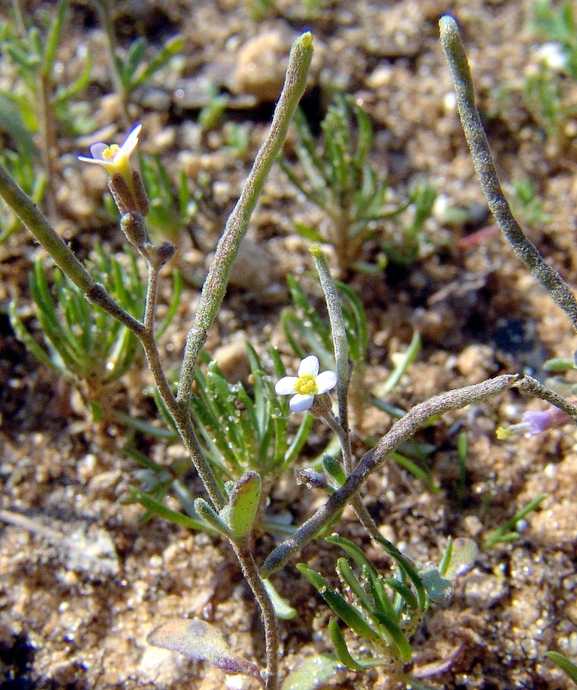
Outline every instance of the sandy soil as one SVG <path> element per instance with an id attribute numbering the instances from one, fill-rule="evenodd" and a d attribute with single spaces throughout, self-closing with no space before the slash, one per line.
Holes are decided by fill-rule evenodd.
<path id="1" fill-rule="evenodd" d="M 549 259 L 573 285 L 577 279 L 574 203 L 575 142 L 554 148 L 522 105 L 518 90 L 537 43 L 526 28 L 532 2 L 403 0 L 399 2 L 333 1 L 311 22 L 298 2 L 282 0 L 268 19 L 255 21 L 240 0 L 152 0 L 114 3 L 121 48 L 141 32 L 155 45 L 178 32 L 186 37 L 181 68 L 134 95 L 132 115 L 143 123 L 143 149 L 160 154 L 171 171 L 183 164 L 189 176 L 206 169 L 213 196 L 197 227 L 176 237 L 181 268 L 200 270 L 237 196 L 271 114 L 270 95 L 282 77 L 282 60 L 293 37 L 304 28 L 312 29 L 317 53 L 305 106 L 312 123 L 323 118 L 328 84 L 337 85 L 361 99 L 375 127 L 374 164 L 401 194 L 416 179 L 427 179 L 450 204 L 470 210 L 467 227 L 449 227 L 433 216 L 425 228 L 434 250 L 404 270 L 388 270 L 378 277 L 350 276 L 369 314 L 370 344 L 366 388 L 382 383 L 418 327 L 424 348 L 389 402 L 406 408 L 436 393 L 507 371 L 529 370 L 541 377 L 540 366 L 549 357 L 570 356 L 577 344 L 569 323 L 518 263 L 498 233 L 460 247 L 462 236 L 490 224 L 450 95 L 453 85 L 438 42 L 437 17 L 449 9 L 460 21 L 479 95 L 479 104 L 504 182 L 531 177 L 551 221 L 527 229 Z M 180 447 L 130 433 L 117 425 L 91 425 L 78 395 L 61 379 L 41 367 L 15 338 L 6 313 L 9 299 L 28 302 L 27 272 L 39 251 L 24 231 L 0 247 L 0 510 L 0 550 L 0 688 L 123 689 L 257 687 L 255 681 L 226 678 L 222 672 L 146 644 L 149 631 L 167 617 L 203 617 L 219 625 L 236 651 L 263 663 L 262 633 L 256 609 L 229 547 L 218 539 L 188 532 L 160 520 L 138 523 L 143 508 L 118 502 L 128 484 L 136 483 L 137 466 L 119 451 L 129 441 L 158 461 L 183 453 Z M 577 660 L 577 501 L 577 455 L 571 426 L 531 439 L 495 440 L 495 427 L 516 423 L 525 409 L 545 406 L 510 394 L 478 407 L 451 414 L 420 434 L 419 440 L 435 444 L 431 473 L 443 490 L 434 496 L 415 478 L 391 464 L 366 484 L 364 502 L 391 540 L 418 561 L 438 561 L 449 535 L 479 541 L 542 491 L 548 495 L 515 542 L 482 551 L 473 569 L 459 580 L 451 604 L 431 609 L 415 641 L 415 671 L 441 669 L 425 681 L 440 689 L 569 689 L 570 683 L 543 655 L 552 648 Z M 249 234 L 250 241 L 267 250 L 271 268 L 262 274 L 261 256 L 244 270 L 259 272 L 258 290 L 241 276 L 231 289 L 207 347 L 213 353 L 242 333 L 260 348 L 272 341 L 293 365 L 279 326 L 280 309 L 288 302 L 282 287 L 267 295 L 266 287 L 284 285 L 285 274 L 304 275 L 311 267 L 306 242 L 295 235 L 294 222 L 322 223 L 320 213 L 297 195 L 279 169 L 274 169 Z M 97 214 L 106 183 L 99 170 L 83 169 L 74 156 L 87 150 L 83 142 L 62 135 L 58 145 L 58 228 L 83 258 L 97 241 L 114 253 L 121 247 L 120 233 Z M 74 1 L 61 62 L 73 74 L 81 46 L 94 55 L 94 79 L 88 94 L 99 127 L 113 125 L 111 140 L 121 139 L 124 128 L 110 82 L 102 35 L 89 3 Z M 295 620 L 281 623 L 284 672 L 312 653 L 331 650 L 325 633 L 329 612 L 291 563 L 274 582 L 300 613 Z M 177 317 L 161 342 L 167 366 L 177 365 L 199 292 L 187 284 Z M 201 137 L 196 120 L 208 79 L 234 94 L 219 128 Z M 323 497 L 304 492 L 287 475 L 273 493 L 272 507 L 279 511 L 289 504 L 295 523 L 307 516 Z M 143 393 L 150 376 L 140 364 L 115 394 L 125 410 L 143 418 L 153 409 Z M 250 148 L 239 160 L 221 153 L 227 121 L 250 124 Z M 327 687 L 387 688 L 386 673 L 376 670 L 363 676 L 344 672 Z M 387 415 L 367 407 L 358 423 L 364 435 L 379 438 L 391 424 Z M 304 551 L 301 559 L 328 572 L 334 553 L 318 542 Z M 352 513 L 346 513 L 339 532 L 364 542 L 380 568 L 388 565 L 368 544 Z M 467 478 L 460 496 L 456 435 L 468 432 Z M 258 84 L 247 66 L 247 42 L 256 38 L 260 64 Z M 258 538 L 257 557 L 264 558 L 274 543 L 269 535 Z M 162 289 L 163 304 L 170 298 L 169 271 Z M 497 96 L 504 85 L 512 87 L 506 99 Z M 316 452 L 313 444 L 304 452 L 303 463 Z M 29 519 L 13 525 L 13 514 Z"/>

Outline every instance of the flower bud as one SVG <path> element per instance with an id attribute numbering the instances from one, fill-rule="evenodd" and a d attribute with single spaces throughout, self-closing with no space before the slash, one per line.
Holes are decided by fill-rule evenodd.
<path id="1" fill-rule="evenodd" d="M 149 211 L 149 200 L 140 174 L 137 170 L 133 170 L 132 175 L 133 187 L 135 204 L 136 204 L 138 212 L 143 216 L 147 215 Z"/>
<path id="2" fill-rule="evenodd" d="M 150 242 L 144 219 L 142 215 L 134 211 L 130 211 L 122 215 L 120 223 L 121 228 L 129 242 L 138 248 L 142 248 L 145 244 Z"/>
<path id="3" fill-rule="evenodd" d="M 169 242 L 164 242 L 159 245 L 151 246 L 148 256 L 149 261 L 154 267 L 158 269 L 170 260 L 174 255 L 176 251 L 176 247 Z"/>

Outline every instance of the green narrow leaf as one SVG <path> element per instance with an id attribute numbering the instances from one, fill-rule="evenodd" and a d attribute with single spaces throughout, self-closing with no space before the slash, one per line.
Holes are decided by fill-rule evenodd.
<path id="1" fill-rule="evenodd" d="M 545 654 L 545 656 L 555 663 L 561 670 L 563 670 L 570 679 L 577 684 L 577 666 L 568 659 L 568 658 L 561 654 L 553 651 L 550 651 Z"/>
<path id="2" fill-rule="evenodd" d="M 177 35 L 168 40 L 162 48 L 151 60 L 134 82 L 134 89 L 144 84 L 174 56 L 181 52 L 184 46 L 184 37 Z"/>
<path id="3" fill-rule="evenodd" d="M 417 599 L 415 595 L 410 588 L 405 585 L 398 580 L 391 578 L 387 578 L 383 581 L 402 597 L 410 608 L 414 610 L 418 609 L 418 603 Z"/>
<path id="4" fill-rule="evenodd" d="M 317 590 L 336 615 L 356 633 L 363 638 L 374 642 L 380 639 L 378 633 L 373 630 L 357 609 L 350 605 L 341 595 L 331 588 L 327 581 L 319 574 L 302 563 L 298 563 L 297 568 L 309 581 Z"/>
<path id="5" fill-rule="evenodd" d="M 409 366 L 414 360 L 420 351 L 421 341 L 419 332 L 415 330 L 411 342 L 399 363 L 385 382 L 375 392 L 376 397 L 385 397 L 394 390 L 397 385 Z"/>
<path id="6" fill-rule="evenodd" d="M 330 455 L 323 455 L 322 462 L 323 469 L 329 478 L 333 480 L 337 488 L 339 488 L 346 482 L 347 476 L 342 466 L 334 456 Z"/>
<path id="7" fill-rule="evenodd" d="M 175 317 L 180 305 L 180 301 L 184 284 L 184 281 L 180 272 L 176 269 L 174 269 L 172 275 L 172 299 L 168 308 L 166 315 L 155 336 L 157 340 L 161 337 Z"/>
<path id="8" fill-rule="evenodd" d="M 361 569 L 364 565 L 373 577 L 378 577 L 377 571 L 361 549 L 351 541 L 338 535 L 332 535 L 324 539 L 328 542 L 337 545 L 345 551 Z"/>
<path id="9" fill-rule="evenodd" d="M 337 560 L 336 569 L 343 582 L 347 585 L 363 607 L 370 614 L 374 607 L 362 586 L 355 576 L 346 558 L 342 557 Z"/>
<path id="10" fill-rule="evenodd" d="M 124 69 L 126 80 L 130 91 L 133 91 L 135 87 L 135 74 L 144 57 L 147 47 L 146 39 L 139 37 L 130 45 L 126 59 Z"/>
<path id="11" fill-rule="evenodd" d="M 375 539 L 389 554 L 399 565 L 413 583 L 416 591 L 419 608 L 426 611 L 426 592 L 420 577 L 412 563 L 389 541 L 383 537 L 375 535 Z"/>
<path id="12" fill-rule="evenodd" d="M 201 518 L 216 530 L 216 532 L 229 538 L 232 536 L 231 532 L 228 526 L 218 513 L 202 498 L 197 498 L 194 502 L 194 506 L 196 511 Z"/>
<path id="13" fill-rule="evenodd" d="M 346 644 L 344 637 L 336 621 L 330 620 L 328 626 L 330 638 L 338 658 L 347 668 L 356 671 L 361 671 L 365 670 L 365 667 L 356 661 L 351 655 Z"/>
<path id="14" fill-rule="evenodd" d="M 384 626 L 392 641 L 396 646 L 400 657 L 403 662 L 408 663 L 411 661 L 412 654 L 411 645 L 403 633 L 400 627 L 395 620 L 379 611 L 374 611 L 374 617 Z"/>
<path id="15" fill-rule="evenodd" d="M 154 514 L 162 518 L 180 526 L 197 531 L 209 531 L 215 533 L 219 533 L 217 529 L 213 530 L 210 524 L 189 517 L 183 514 L 173 510 L 164 505 L 163 503 L 144 493 L 135 487 L 129 487 L 130 494 L 135 498 L 146 508 Z"/>
<path id="16" fill-rule="evenodd" d="M 56 56 L 56 52 L 61 39 L 63 29 L 69 5 L 69 0 L 60 0 L 55 18 L 51 25 L 45 44 L 45 49 L 43 57 L 43 69 L 45 78 L 49 76 L 53 69 Z"/>

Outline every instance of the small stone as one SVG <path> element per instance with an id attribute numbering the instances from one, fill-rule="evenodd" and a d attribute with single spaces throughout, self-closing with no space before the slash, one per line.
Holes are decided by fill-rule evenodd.
<path id="1" fill-rule="evenodd" d="M 483 345 L 470 345 L 464 349 L 458 357 L 457 366 L 460 372 L 465 376 L 471 384 L 480 382 L 489 377 L 493 372 L 495 368 L 495 364 L 492 350 L 489 346 Z"/>
<path id="2" fill-rule="evenodd" d="M 277 30 L 272 30 L 260 34 L 246 42 L 238 51 L 235 69 L 232 80 L 232 88 L 235 93 L 253 95 L 261 102 L 273 102 L 277 100 L 283 85 L 290 46 L 290 42 Z"/>
<path id="3" fill-rule="evenodd" d="M 238 289 L 247 291 L 253 294 L 256 299 L 261 302 L 267 302 L 267 295 L 280 278 L 276 263 L 268 250 L 261 245 L 245 237 L 242 242 L 230 273 L 230 284 Z"/>
<path id="4" fill-rule="evenodd" d="M 250 372 L 250 367 L 245 342 L 245 337 L 243 333 L 237 334 L 234 339 L 217 349 L 214 355 L 214 359 L 218 362 L 219 367 L 227 380 L 232 383 L 247 379 Z"/>
<path id="5" fill-rule="evenodd" d="M 464 594 L 467 605 L 475 609 L 486 609 L 496 604 L 508 594 L 508 587 L 505 581 L 495 576 L 477 572 L 473 572 L 465 577 L 464 586 Z"/>

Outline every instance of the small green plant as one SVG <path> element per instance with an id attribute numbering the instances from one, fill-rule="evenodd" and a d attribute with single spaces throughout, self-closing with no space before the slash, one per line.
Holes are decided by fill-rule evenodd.
<path id="1" fill-rule="evenodd" d="M 68 84 L 64 82 L 56 67 L 58 53 L 66 24 L 70 0 L 59 0 L 53 13 L 42 9 L 36 16 L 37 22 L 27 28 L 22 14 L 13 22 L 8 20 L 0 24 L 0 43 L 2 57 L 14 66 L 14 82 L 11 88 L 0 92 L 0 120 L 11 123 L 9 130 L 18 147 L 18 154 L 24 149 L 31 155 L 30 143 L 33 134 L 39 133 L 43 170 L 47 186 L 47 203 L 51 216 L 55 211 L 55 182 L 57 178 L 54 154 L 60 129 L 69 135 L 85 134 L 94 128 L 94 121 L 89 115 L 89 103 L 78 99 L 88 84 L 91 76 L 92 63 L 89 55 L 85 56 L 83 68 L 74 81 Z M 18 112 L 17 120 L 12 113 L 14 105 Z"/>
<path id="2" fill-rule="evenodd" d="M 350 653 L 339 627 L 334 622 L 329 625 L 329 630 L 338 658 L 345 666 L 358 671 L 377 665 L 387 665 L 396 660 L 401 662 L 399 669 L 411 660 L 412 653 L 410 639 L 420 624 L 431 601 L 447 599 L 452 591 L 451 585 L 433 567 L 419 573 L 411 562 L 406 558 L 389 542 L 381 537 L 378 542 L 389 554 L 397 567 L 392 577 L 382 577 L 366 557 L 362 550 L 351 541 L 338 536 L 326 537 L 327 542 L 340 546 L 352 560 L 358 569 L 356 574 L 346 557 L 337 560 L 337 572 L 343 587 L 348 594 L 347 598 L 330 586 L 326 579 L 304 564 L 298 564 L 298 569 L 313 585 L 340 619 L 375 650 L 373 658 L 354 659 Z"/>
<path id="3" fill-rule="evenodd" d="M 171 178 L 159 156 L 143 154 L 140 158 L 142 179 L 149 199 L 149 212 L 148 219 L 153 235 L 176 243 L 181 232 L 189 227 L 194 219 L 202 202 L 203 189 L 201 185 L 195 185 L 194 192 L 191 188 L 191 183 L 182 169 L 178 170 L 176 184 Z"/>
<path id="4" fill-rule="evenodd" d="M 373 137 L 372 125 L 367 114 L 353 99 L 337 94 L 321 125 L 323 133 L 323 143 L 321 151 L 301 111 L 295 117 L 296 136 L 295 151 L 304 175 L 304 180 L 286 158 L 280 163 L 290 180 L 309 201 L 322 209 L 327 216 L 328 224 L 324 230 L 300 224 L 295 227 L 298 233 L 316 242 L 326 242 L 334 246 L 339 266 L 344 275 L 349 269 L 380 270 L 388 260 L 408 265 L 417 258 L 423 238 L 422 233 L 424 224 L 431 212 L 437 194 L 426 182 L 415 184 L 405 200 L 398 201 L 391 195 L 388 181 L 376 171 L 370 160 Z M 373 237 L 380 250 L 375 264 L 370 265 L 363 261 L 363 249 Z"/>
<path id="5" fill-rule="evenodd" d="M 177 55 L 182 51 L 184 44 L 184 38 L 178 35 L 171 38 L 156 52 L 150 58 L 146 59 L 150 49 L 146 40 L 141 37 L 132 42 L 124 56 L 121 55 L 116 43 L 116 37 L 111 12 L 111 6 L 108 0 L 93 0 L 99 13 L 101 25 L 105 35 L 113 82 L 116 92 L 120 98 L 127 125 L 130 121 L 127 106 L 134 91 L 148 82 Z"/>
<path id="6" fill-rule="evenodd" d="M 539 227 L 551 222 L 552 217 L 544 211 L 542 201 L 534 184 L 530 178 L 526 177 L 513 183 L 509 188 L 512 209 L 523 224 L 531 228 Z"/>
<path id="7" fill-rule="evenodd" d="M 577 81 L 577 42 L 575 38 L 576 24 L 573 3 L 568 0 L 555 5 L 549 0 L 537 0 L 533 7 L 533 16 L 529 26 L 537 38 L 547 41 L 535 53 L 536 62 L 528 69 L 523 88 L 524 101 L 538 125 L 544 130 L 549 140 L 556 143 L 556 148 L 562 150 L 566 147 L 569 138 L 575 135 L 570 132 L 570 124 L 576 112 L 574 101 L 567 91 L 567 80 Z"/>
<path id="8" fill-rule="evenodd" d="M 308 32 L 296 39 L 290 54 L 286 81 L 268 134 L 217 245 L 186 340 L 180 369 L 176 375 L 165 367 L 158 344 L 157 307 L 161 269 L 176 253 L 170 242 L 152 243 L 146 224 L 151 205 L 141 174 L 130 165 L 142 126 L 134 127 L 121 145 L 92 144 L 90 156 L 78 156 L 81 161 L 101 166 L 107 174 L 110 191 L 120 214 L 120 226 L 132 248 L 131 266 L 137 283 L 139 262 L 147 267 L 146 286 L 127 285 L 130 268 L 123 271 L 99 253 L 84 265 L 5 170 L 0 166 L 0 195 L 53 259 L 74 289 L 56 274 L 54 297 L 41 264 L 35 269 L 32 287 L 40 312 L 37 317 L 48 337 L 37 353 L 49 365 L 71 375 L 95 377 L 97 385 L 121 375 L 131 363 L 135 341 L 141 345 L 153 379 L 160 410 L 168 425 L 164 438 L 178 437 L 186 455 L 165 468 L 132 451 L 128 452 L 141 464 L 141 487 L 131 492 L 148 510 L 191 529 L 202 529 L 226 539 L 258 604 L 264 629 L 266 669 L 233 652 L 214 625 L 198 619 L 165 620 L 148 638 L 151 643 L 208 662 L 232 674 L 246 674 L 268 690 L 279 688 L 280 635 L 276 618 L 295 614 L 275 593 L 269 578 L 310 542 L 336 526 L 345 508 L 351 507 L 367 534 L 393 562 L 392 571 L 378 573 L 358 544 L 338 535 L 329 538 L 349 556 L 336 562 L 342 587 L 332 587 L 328 578 L 302 563 L 302 571 L 344 623 L 374 648 L 370 656 L 351 652 L 336 622 L 329 629 L 341 663 L 356 670 L 393 658 L 395 678 L 415 687 L 418 682 L 402 674 L 412 655 L 411 638 L 431 602 L 444 599 L 450 592 L 451 546 L 439 567 L 417 565 L 384 538 L 360 496 L 366 480 L 422 428 L 449 411 L 480 403 L 512 389 L 547 401 L 577 422 L 577 407 L 526 374 L 506 374 L 462 388 L 444 391 L 399 414 L 387 433 L 358 457 L 349 415 L 350 402 L 363 386 L 353 375 L 364 362 L 368 343 L 366 320 L 357 297 L 333 281 L 327 259 L 317 243 L 310 248 L 328 314 L 328 326 L 317 316 L 295 282 L 291 287 L 302 316 L 285 316 L 285 330 L 298 333 L 290 342 L 297 349 L 320 348 L 318 353 L 304 355 L 295 375 L 287 375 L 279 357 L 271 350 L 267 367 L 249 345 L 251 376 L 247 384 L 230 383 L 203 351 L 224 299 L 231 268 L 270 169 L 279 155 L 306 83 L 312 55 L 312 36 Z M 342 243 L 344 266 L 351 267 L 374 229 L 371 224 L 400 216 L 399 206 L 385 214 L 386 183 L 380 182 L 368 162 L 371 132 L 365 115 L 343 102 L 335 106 L 325 132 L 329 163 L 315 161 L 316 148 L 301 146 L 309 185 L 317 185 L 320 206 L 329 203 L 337 188 L 350 195 L 340 207 L 348 212 L 347 238 L 356 251 L 351 255 Z M 518 226 L 502 193 L 475 105 L 472 82 L 456 23 L 448 16 L 441 18 L 441 41 L 454 76 L 458 106 L 480 180 L 495 218 L 516 252 L 577 327 L 577 303 L 565 280 L 547 264 Z M 273 479 L 296 460 L 312 424 L 321 422 L 339 441 L 334 453 L 325 453 L 319 469 L 299 468 L 307 486 L 325 491 L 329 498 L 302 524 L 288 526 L 286 539 L 275 546 L 261 565 L 256 562 L 255 537 L 268 526 L 266 510 Z M 193 495 L 187 487 L 187 470 L 194 468 L 204 489 L 203 496 Z M 307 415 L 289 442 L 289 412 Z M 338 669 L 335 661 L 322 657 L 322 678 L 327 678 Z M 182 513 L 163 504 L 170 490 L 180 499 Z M 416 335 L 402 364 L 406 368 L 420 345 Z M 155 424 L 132 422 L 135 428 L 161 435 Z M 345 127 L 349 107 L 353 108 L 357 134 Z M 460 562 L 475 553 L 470 543 L 461 550 Z M 400 368 L 385 385 L 385 391 L 398 382 Z M 508 539 L 513 526 L 506 524 L 498 539 Z M 407 254 L 401 241 L 403 256 L 414 255 L 414 231 Z M 418 228 L 428 204 L 416 212 Z M 34 348 L 30 334 L 22 329 L 22 336 Z M 295 687 L 290 676 L 284 687 Z M 101 273 L 113 275 L 108 284 Z M 290 396 L 288 403 L 274 396 Z"/>
<path id="9" fill-rule="evenodd" d="M 541 494 L 519 510 L 509 519 L 498 528 L 486 536 L 483 541 L 483 549 L 489 549 L 499 543 L 507 543 L 515 541 L 519 538 L 520 534 L 519 530 L 519 526 L 526 516 L 537 508 L 547 496 L 546 494 Z"/>
<path id="10" fill-rule="evenodd" d="M 44 344 L 40 345 L 24 324 L 15 301 L 10 303 L 10 315 L 12 327 L 31 352 L 45 365 L 58 372 L 77 386 L 90 406 L 94 418 L 98 419 L 110 411 L 104 409 L 106 399 L 110 394 L 110 385 L 122 377 L 134 363 L 139 341 L 132 332 L 103 310 L 90 308 L 79 288 L 56 268 L 50 281 L 42 259 L 37 259 L 30 277 L 30 290 L 40 331 Z M 122 266 L 117 260 L 106 255 L 98 246 L 95 251 L 94 275 L 99 278 L 121 307 L 135 316 L 141 312 L 145 294 L 134 253 L 128 250 L 126 265 Z"/>
<path id="11" fill-rule="evenodd" d="M 21 148 L 17 152 L 7 148 L 0 151 L 0 163 L 6 168 L 17 183 L 37 205 L 41 204 L 46 189 L 47 181 L 45 174 L 36 170 L 34 158 Z M 21 228 L 21 222 L 11 208 L 0 200 L 0 245 Z"/>

